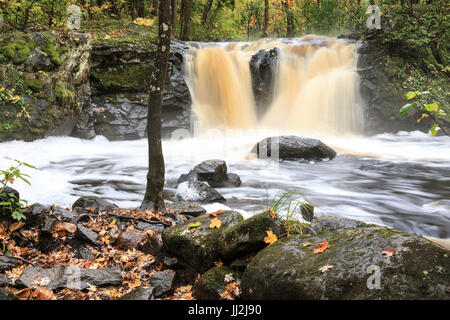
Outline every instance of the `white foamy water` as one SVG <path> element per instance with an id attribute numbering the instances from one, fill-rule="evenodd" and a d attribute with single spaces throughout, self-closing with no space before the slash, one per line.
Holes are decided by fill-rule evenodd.
<path id="1" fill-rule="evenodd" d="M 265 160 L 250 159 L 248 153 L 256 142 L 263 138 L 281 133 L 272 131 L 233 131 L 224 135 L 218 132 L 208 137 L 199 137 L 175 141 L 162 141 L 166 164 L 166 199 L 174 200 L 177 180 L 180 174 L 188 172 L 193 166 L 207 159 L 223 159 L 227 161 L 228 171 L 239 174 L 243 182 L 240 188 L 217 188 L 227 200 L 226 206 L 244 210 L 247 216 L 260 212 L 269 200 L 281 191 L 296 191 L 307 197 L 316 207 L 316 213 L 323 213 L 366 221 L 439 238 L 450 238 L 450 139 L 446 137 L 434 137 L 418 132 L 379 135 L 372 137 L 318 137 L 338 151 L 338 156 L 330 161 L 314 163 L 303 163 L 287 161 L 274 165 Z M 122 207 L 130 208 L 139 206 L 145 190 L 145 179 L 147 168 L 147 140 L 111 142 L 100 136 L 91 141 L 65 137 L 52 137 L 32 142 L 15 141 L 0 144 L 0 168 L 6 168 L 14 163 L 6 157 L 27 162 L 37 166 L 40 170 L 24 169 L 30 176 L 31 187 L 20 181 L 12 185 L 31 203 L 56 204 L 69 207 L 80 195 L 97 195 L 110 200 Z M 219 204 L 207 205 L 210 210 L 222 208 Z"/>

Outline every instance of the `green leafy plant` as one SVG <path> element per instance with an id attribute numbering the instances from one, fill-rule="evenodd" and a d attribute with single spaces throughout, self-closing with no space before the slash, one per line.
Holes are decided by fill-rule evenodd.
<path id="1" fill-rule="evenodd" d="M 15 194 L 6 192 L 8 184 L 13 184 L 15 180 L 19 179 L 30 185 L 30 182 L 26 178 L 30 176 L 26 174 L 21 171 L 20 167 L 24 166 L 30 168 L 35 169 L 37 168 L 25 162 L 14 160 L 17 164 L 5 170 L 0 170 L 0 209 L 6 210 L 7 212 L 11 212 L 11 217 L 20 222 L 21 219 L 25 219 L 22 208 L 28 202 L 25 200 L 17 199 Z"/>
<path id="2" fill-rule="evenodd" d="M 436 135 L 439 129 L 448 136 L 450 137 L 449 133 L 443 127 L 440 123 L 439 118 L 447 116 L 446 112 L 441 108 L 437 102 L 431 102 L 429 96 L 432 92 L 432 88 L 428 91 L 411 91 L 407 92 L 406 96 L 407 100 L 410 100 L 411 102 L 406 104 L 400 108 L 399 112 L 399 116 L 403 116 L 407 114 L 413 107 L 417 108 L 419 112 L 422 112 L 421 117 L 417 121 L 418 124 L 424 119 L 430 117 L 434 122 L 430 129 L 432 136 Z"/>

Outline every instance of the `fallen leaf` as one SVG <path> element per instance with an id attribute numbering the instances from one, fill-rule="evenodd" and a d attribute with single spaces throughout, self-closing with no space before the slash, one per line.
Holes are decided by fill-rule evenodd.
<path id="1" fill-rule="evenodd" d="M 223 210 L 217 210 L 217 211 L 209 213 L 210 216 L 214 216 L 214 217 L 223 212 Z"/>
<path id="2" fill-rule="evenodd" d="M 190 228 L 195 228 L 200 226 L 202 224 L 199 222 L 194 222 L 196 223 L 191 223 L 187 226 Z"/>
<path id="3" fill-rule="evenodd" d="M 216 267 L 219 267 L 223 265 L 223 263 L 220 259 L 219 261 L 215 261 L 214 264 Z"/>
<path id="4" fill-rule="evenodd" d="M 221 220 L 217 219 L 219 218 L 215 218 L 211 220 L 210 227 L 211 229 L 216 228 L 220 228 L 221 226 Z"/>
<path id="5" fill-rule="evenodd" d="M 307 247 L 312 245 L 312 243 L 308 242 L 306 243 L 302 243 L 301 246 L 303 247 Z"/>
<path id="6" fill-rule="evenodd" d="M 55 231 L 66 231 L 70 233 L 75 233 L 76 229 L 77 231 L 77 226 L 74 224 L 66 222 L 60 222 L 62 223 L 58 223 L 55 227 Z"/>
<path id="7" fill-rule="evenodd" d="M 25 225 L 25 222 L 21 221 L 20 222 L 16 222 L 9 225 L 9 230 L 11 233 L 21 228 Z"/>
<path id="8" fill-rule="evenodd" d="M 34 300 L 54 300 L 56 299 L 54 294 L 52 290 L 50 290 L 43 288 L 38 288 L 32 293 L 29 299 Z"/>
<path id="9" fill-rule="evenodd" d="M 264 239 L 264 242 L 269 244 L 270 245 L 277 241 L 278 240 L 276 235 L 270 230 L 265 232 L 267 233 L 267 235 Z"/>
<path id="10" fill-rule="evenodd" d="M 381 252 L 381 256 L 382 255 L 386 257 L 392 256 L 395 255 L 396 251 L 391 248 L 387 248 L 387 249 Z"/>
<path id="11" fill-rule="evenodd" d="M 326 272 L 328 270 L 333 268 L 335 266 L 331 265 L 326 265 L 321 267 L 318 269 L 322 272 Z"/>
<path id="12" fill-rule="evenodd" d="M 273 219 L 275 220 L 277 217 L 276 212 L 272 210 L 268 210 L 268 213 L 272 218 Z"/>
<path id="13" fill-rule="evenodd" d="M 327 240 L 323 240 L 325 241 L 322 243 L 318 243 L 318 248 L 314 250 L 314 254 L 318 253 L 322 253 L 323 252 L 328 248 L 328 244 Z"/>

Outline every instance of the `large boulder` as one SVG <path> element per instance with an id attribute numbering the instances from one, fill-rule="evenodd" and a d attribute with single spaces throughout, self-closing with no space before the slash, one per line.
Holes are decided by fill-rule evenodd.
<path id="1" fill-rule="evenodd" d="M 210 159 L 212 160 L 207 160 L 197 165 L 187 174 L 182 174 L 178 180 L 178 184 L 187 181 L 203 181 L 208 183 L 212 187 L 236 187 L 240 186 L 241 182 L 240 178 L 237 174 L 227 173 L 227 166 L 225 161 L 217 159 Z"/>
<path id="2" fill-rule="evenodd" d="M 213 202 L 226 202 L 225 198 L 217 191 L 208 184 L 208 183 L 195 180 L 182 182 L 178 185 L 176 193 L 176 199 L 183 201 L 192 201 L 204 203 Z"/>
<path id="3" fill-rule="evenodd" d="M 274 82 L 278 64 L 279 54 L 279 48 L 274 48 L 270 50 L 266 50 L 262 49 L 252 56 L 250 63 L 250 69 L 252 81 L 252 86 L 259 117 L 264 114 L 272 99 L 274 87 Z"/>
<path id="4" fill-rule="evenodd" d="M 189 264 L 194 269 L 200 272 L 204 272 L 211 268 L 220 258 L 219 247 L 219 237 L 223 231 L 243 221 L 242 215 L 235 211 L 225 211 L 217 215 L 221 223 L 221 228 L 210 228 L 211 218 L 209 215 L 205 214 L 181 224 L 165 229 L 162 234 L 163 246 L 167 252 Z"/>
<path id="5" fill-rule="evenodd" d="M 152 43 L 141 43 L 126 40 L 122 41 L 96 40 L 93 45 L 92 56 L 92 71 L 90 76 L 92 88 L 95 126 L 95 132 L 111 140 L 122 140 L 141 139 L 146 137 L 147 112 L 149 100 L 148 89 L 150 85 L 150 75 L 154 69 L 156 45 Z M 167 80 L 162 99 L 162 135 L 167 138 L 175 129 L 182 128 L 189 129 L 190 123 L 190 93 L 184 78 L 184 62 L 183 53 L 185 45 L 172 41 L 171 46 Z"/>
<path id="6" fill-rule="evenodd" d="M 287 232 L 282 222 L 279 218 L 274 219 L 266 212 L 253 216 L 226 230 L 221 234 L 219 244 L 220 253 L 228 262 L 235 258 L 259 251 L 268 245 L 264 241 L 264 239 L 267 235 L 267 231 L 272 231 L 275 235 L 279 236 Z"/>
<path id="7" fill-rule="evenodd" d="M 272 154 L 272 152 L 278 152 L 279 160 L 293 160 L 316 161 L 332 159 L 336 156 L 336 152 L 319 140 L 316 139 L 306 138 L 295 136 L 281 136 L 277 137 L 271 137 L 262 140 L 255 145 L 249 153 L 254 154 L 259 158 L 264 158 L 271 157 L 271 160 L 278 155 Z"/>
<path id="8" fill-rule="evenodd" d="M 347 219 L 328 219 L 324 218 L 316 227 L 317 233 L 312 235 L 299 235 L 279 240 L 258 253 L 249 264 L 242 277 L 242 294 L 244 299 L 449 299 L 449 277 L 450 259 L 448 250 L 438 246 L 418 235 L 396 231 L 388 228 L 348 221 Z M 321 253 L 313 253 L 325 239 L 329 246 Z M 342 222 L 333 227 L 333 222 L 340 220 Z"/>

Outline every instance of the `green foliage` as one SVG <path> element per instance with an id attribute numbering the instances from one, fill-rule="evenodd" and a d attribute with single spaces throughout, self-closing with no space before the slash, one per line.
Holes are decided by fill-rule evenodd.
<path id="1" fill-rule="evenodd" d="M 433 100 L 432 95 L 433 89 L 429 89 L 431 90 L 421 92 L 419 91 L 411 91 L 407 92 L 406 97 L 407 100 L 414 100 L 410 103 L 408 103 L 401 107 L 399 111 L 399 116 L 404 116 L 411 110 L 415 107 L 418 111 L 422 113 L 420 118 L 416 121 L 419 123 L 424 119 L 430 117 L 434 122 L 430 129 L 432 136 L 436 135 L 439 129 L 443 131 L 446 135 L 450 136 L 446 131 L 440 124 L 439 120 L 447 116 L 447 113 L 444 109 L 440 108 L 438 103 L 431 101 Z"/>
<path id="2" fill-rule="evenodd" d="M 17 164 L 5 170 L 0 170 L 0 208 L 5 209 L 11 213 L 12 218 L 18 221 L 26 218 L 23 214 L 22 208 L 27 202 L 26 200 L 16 199 L 16 196 L 12 193 L 6 193 L 5 191 L 8 184 L 13 184 L 17 179 L 21 180 L 30 185 L 30 182 L 26 178 L 30 176 L 26 174 L 21 171 L 20 167 L 24 166 L 30 168 L 35 169 L 37 168 L 25 162 L 22 162 L 18 160 L 14 160 Z"/>

